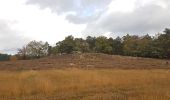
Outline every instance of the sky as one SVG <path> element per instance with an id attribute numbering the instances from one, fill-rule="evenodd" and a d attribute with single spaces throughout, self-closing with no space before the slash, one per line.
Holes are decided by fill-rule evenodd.
<path id="1" fill-rule="evenodd" d="M 71 35 L 77 38 L 84 38 L 88 36 L 88 35 L 93 36 L 100 36 L 102 35 L 108 37 L 113 37 L 122 36 L 127 34 L 139 35 L 143 35 L 148 34 L 153 35 L 159 32 L 161 32 L 166 28 L 170 28 L 170 0 L 0 0 L 0 53 L 7 53 L 12 54 L 16 53 L 17 49 L 27 44 L 29 41 L 34 40 L 40 41 L 40 40 L 49 42 L 52 45 L 59 41 L 63 40 L 66 36 Z"/>

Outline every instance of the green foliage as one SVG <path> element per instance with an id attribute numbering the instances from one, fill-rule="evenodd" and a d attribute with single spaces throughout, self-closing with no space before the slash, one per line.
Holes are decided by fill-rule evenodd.
<path id="1" fill-rule="evenodd" d="M 0 61 L 8 61 L 9 60 L 11 56 L 7 54 L 0 54 Z"/>
<path id="2" fill-rule="evenodd" d="M 151 37 L 149 35 L 145 35 L 145 36 L 139 39 L 138 42 L 138 50 L 139 52 L 138 56 L 145 57 L 152 57 L 153 54 L 151 53 L 155 50 L 152 48 L 152 42 L 153 42 Z"/>
<path id="3" fill-rule="evenodd" d="M 111 38 L 109 39 L 110 43 L 110 44 L 112 47 L 112 54 L 118 55 L 122 55 L 123 53 L 123 46 L 122 41 L 120 37 L 115 38 L 117 39 L 113 39 Z"/>
<path id="4" fill-rule="evenodd" d="M 82 52 L 82 53 L 89 52 L 89 45 L 86 41 L 81 38 L 76 38 L 75 41 L 75 51 Z"/>
<path id="5" fill-rule="evenodd" d="M 55 47 L 52 47 L 51 52 L 53 54 L 62 53 L 66 53 L 81 52 L 81 53 L 88 52 L 93 52 L 111 54 L 117 55 L 134 56 L 142 57 L 159 58 L 170 58 L 170 29 L 165 28 L 164 34 L 160 34 L 154 37 L 149 36 L 148 34 L 144 36 L 131 35 L 127 34 L 128 35 L 121 37 L 123 38 L 117 37 L 116 39 L 104 37 L 105 36 L 96 37 L 98 38 L 89 36 L 85 40 L 81 38 L 74 38 L 73 36 L 69 36 L 65 38 L 65 40 L 58 42 Z"/>
<path id="6" fill-rule="evenodd" d="M 170 30 L 169 29 L 165 29 L 164 33 L 165 31 L 165 34 L 160 34 L 160 36 L 155 40 L 156 46 L 159 51 L 157 52 L 160 54 L 161 58 L 170 58 Z"/>
<path id="7" fill-rule="evenodd" d="M 125 55 L 132 56 L 138 56 L 139 51 L 138 50 L 138 45 L 139 37 L 134 35 L 132 36 L 131 36 L 127 34 L 127 35 L 123 37 L 123 41 L 124 39 L 123 44 L 123 50 Z"/>
<path id="8" fill-rule="evenodd" d="M 93 37 L 89 36 L 85 39 L 79 38 L 75 38 L 72 36 L 71 35 L 66 37 L 63 41 L 60 41 L 56 43 L 56 46 L 52 47 L 53 46 L 49 46 L 47 42 L 46 43 L 34 41 L 32 41 L 27 45 L 21 49 L 19 49 L 18 55 L 20 55 L 25 59 L 28 57 L 38 58 L 39 57 L 50 55 L 62 54 L 64 53 L 69 54 L 75 52 L 84 53 L 88 52 L 101 53 L 112 54 L 117 55 L 134 56 L 141 57 L 160 58 L 170 58 L 170 29 L 166 28 L 163 34 L 160 34 L 153 37 L 149 36 L 148 34 L 144 36 L 131 35 L 127 34 L 128 35 L 121 37 L 123 38 L 117 37 L 116 39 L 104 37 L 105 36 Z"/>
<path id="9" fill-rule="evenodd" d="M 102 36 L 98 37 L 97 36 L 95 44 L 96 50 L 97 52 L 102 53 L 112 54 L 112 48 L 110 44 L 109 43 L 108 39 L 106 37 Z"/>
<path id="10" fill-rule="evenodd" d="M 73 36 L 69 36 L 65 38 L 66 39 L 62 41 L 57 43 L 56 46 L 56 48 L 58 53 L 68 53 L 66 54 L 72 53 L 75 49 L 75 44 L 74 37 Z"/>
<path id="11" fill-rule="evenodd" d="M 88 42 L 89 48 L 89 52 L 94 52 L 95 50 L 95 46 L 96 38 L 94 37 L 88 36 L 86 39 L 87 44 Z"/>

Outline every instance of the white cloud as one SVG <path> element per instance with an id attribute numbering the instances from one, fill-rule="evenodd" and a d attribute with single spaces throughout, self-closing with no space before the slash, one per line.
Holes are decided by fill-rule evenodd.
<path id="1" fill-rule="evenodd" d="M 92 34 L 96 36 L 101 35 L 103 34 L 101 33 L 111 33 L 115 36 L 121 36 L 127 34 L 127 33 L 140 35 L 147 34 L 152 34 L 152 35 L 162 31 L 164 28 L 169 27 L 170 27 L 169 17 L 170 19 L 170 10 L 169 2 L 168 2 L 165 0 L 147 0 L 149 1 L 143 0 L 127 0 L 127 2 L 122 0 L 118 0 L 114 1 L 109 5 L 109 10 L 100 17 L 100 18 L 93 22 L 89 23 L 83 33 L 87 36 L 87 34 L 95 33 L 97 34 Z M 130 4 L 130 8 L 129 6 Z"/>
<path id="2" fill-rule="evenodd" d="M 127 33 L 139 34 L 144 33 L 151 33 L 151 34 L 162 31 L 166 27 L 170 26 L 169 18 L 170 18 L 170 0 L 0 0 L 0 36 L 1 40 L 0 41 L 2 45 L 0 49 L 11 48 L 16 48 L 27 43 L 28 40 L 35 40 L 33 39 L 47 41 L 52 44 L 54 44 L 58 41 L 64 39 L 64 37 L 68 35 L 72 35 L 76 37 L 83 37 L 88 35 L 97 36 L 101 35 L 108 36 L 112 36 L 112 32 L 115 35 L 113 36 L 124 35 Z M 20 43 L 14 42 L 5 42 L 9 40 L 9 39 L 13 41 L 20 41 Z M 7 37 L 12 36 L 9 38 Z"/>
<path id="3" fill-rule="evenodd" d="M 42 1 L 36 0 L 28 0 L 27 4 L 33 4 L 38 5 L 41 9 L 49 8 L 54 12 L 58 14 L 67 14 L 67 15 L 66 18 L 68 20 L 73 23 L 78 24 L 87 23 L 94 20 L 95 19 L 99 17 L 102 12 L 106 10 L 108 5 L 113 0 L 40 0 Z M 70 13 L 68 14 L 66 13 Z"/>
<path id="4" fill-rule="evenodd" d="M 47 41 L 51 43 L 54 43 L 62 39 L 64 39 L 64 37 L 70 34 L 72 34 L 77 37 L 79 37 L 81 36 L 81 32 L 85 27 L 85 25 L 77 25 L 70 23 L 66 20 L 65 21 L 65 16 L 58 16 L 57 14 L 50 12 L 52 11 L 48 9 L 40 10 L 38 8 L 34 7 L 32 8 L 30 7 L 27 11 L 25 15 L 23 15 L 23 19 L 19 20 L 17 24 L 15 25 L 15 29 L 20 30 L 27 36 L 33 38 L 31 39 L 42 40 Z"/>
<path id="5" fill-rule="evenodd" d="M 18 31 L 10 28 L 10 25 L 14 23 L 6 20 L 0 20 L 0 53 L 4 53 L 4 52 L 8 53 L 12 53 L 16 52 L 17 48 L 22 47 L 22 45 L 23 45 L 29 41 L 30 39 L 20 34 L 18 34 Z"/>
<path id="6" fill-rule="evenodd" d="M 65 19 L 65 15 L 58 15 L 55 13 L 51 12 L 51 9 L 45 8 L 47 9 L 39 9 L 39 7 L 34 5 L 26 5 L 26 1 L 22 0 L 4 0 L 2 1 L 0 0 L 0 20 L 4 21 L 8 21 L 4 24 L 8 24 L 8 25 L 5 30 L 2 28 L 0 28 L 0 36 L 1 40 L 0 41 L 3 46 L 1 44 L 1 51 L 7 50 L 6 48 L 12 49 L 14 48 L 16 49 L 22 45 L 26 44 L 27 42 L 22 38 L 26 37 L 30 39 L 28 40 L 40 40 L 47 41 L 52 44 L 54 44 L 58 41 L 64 39 L 65 36 L 73 34 L 75 37 L 82 37 L 81 31 L 87 26 L 82 24 L 78 25 L 71 23 Z M 6 42 L 7 41 L 11 39 L 11 38 L 14 38 L 11 40 L 16 41 L 20 40 L 20 41 L 19 45 L 18 43 Z M 8 36 L 7 32 L 11 33 Z M 10 35 L 12 35 L 12 36 L 10 39 Z M 10 23 L 10 24 L 8 23 L 9 21 Z"/>
<path id="7" fill-rule="evenodd" d="M 134 9 L 136 0 L 114 0 L 116 1 L 112 1 L 109 5 L 108 8 L 109 6 L 108 13 L 115 12 L 132 12 Z"/>

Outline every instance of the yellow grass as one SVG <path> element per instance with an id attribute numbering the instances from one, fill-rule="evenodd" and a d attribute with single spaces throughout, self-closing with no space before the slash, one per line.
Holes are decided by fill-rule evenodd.
<path id="1" fill-rule="evenodd" d="M 94 70 L 72 69 L 66 69 L 64 70 L 55 70 L 33 71 L 0 71 L 0 100 L 170 100 L 170 70 L 119 70 L 113 69 L 115 70 L 104 69 L 100 70 L 98 69 Z"/>

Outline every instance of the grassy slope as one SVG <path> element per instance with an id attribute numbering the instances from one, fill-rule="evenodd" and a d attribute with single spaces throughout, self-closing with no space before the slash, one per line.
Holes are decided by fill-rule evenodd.
<path id="1" fill-rule="evenodd" d="M 56 70 L 48 70 L 34 71 L 30 70 L 24 71 L 0 71 L 0 100 L 170 100 L 170 70 L 153 70 L 155 69 L 149 70 L 125 70 L 111 69 L 113 70 L 105 69 L 98 69 L 88 70 L 78 69 L 72 68 L 74 69 Z"/>
<path id="2" fill-rule="evenodd" d="M 47 57 L 35 60 L 16 61 L 8 62 L 0 62 L 0 70 L 28 70 L 32 69 L 34 70 L 53 69 L 57 69 L 74 67 L 79 68 L 91 69 L 96 68 L 104 68 L 125 69 L 169 69 L 170 67 L 170 61 L 166 60 L 152 59 L 144 58 L 132 57 L 118 56 L 114 55 L 98 54 L 93 53 L 91 54 L 87 53 L 89 54 L 78 54 L 62 55 Z M 169 62 L 169 64 L 167 64 L 165 63 Z"/>

